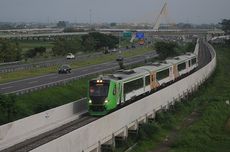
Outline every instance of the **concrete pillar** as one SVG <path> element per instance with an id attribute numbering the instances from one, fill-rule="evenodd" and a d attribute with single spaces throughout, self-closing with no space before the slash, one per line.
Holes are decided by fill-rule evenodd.
<path id="1" fill-rule="evenodd" d="M 144 116 L 140 118 L 139 117 L 138 124 L 139 126 L 145 123 L 147 123 L 147 114 L 144 115 L 146 116 Z"/>
<path id="2" fill-rule="evenodd" d="M 175 109 L 175 105 L 174 107 L 176 101 L 174 99 L 170 104 L 169 110 L 172 111 L 176 110 Z"/>
<path id="3" fill-rule="evenodd" d="M 151 122 L 155 120 L 155 111 L 156 113 L 155 108 L 152 113 L 149 115 L 148 116 L 147 120 L 148 118 L 148 122 Z"/>
<path id="4" fill-rule="evenodd" d="M 170 108 L 171 102 L 169 101 L 167 101 L 167 104 L 166 109 L 169 110 Z"/>
<path id="5" fill-rule="evenodd" d="M 101 152 L 101 145 L 100 141 L 98 141 L 98 145 L 96 149 L 96 152 Z"/>
<path id="6" fill-rule="evenodd" d="M 131 136 L 136 135 L 138 134 L 138 128 L 139 130 L 138 126 L 139 128 L 138 123 L 138 121 L 136 120 L 134 124 L 132 125 L 134 126 L 129 127 L 128 130 L 128 135 L 133 135 Z"/>
<path id="7" fill-rule="evenodd" d="M 103 144 L 101 144 L 101 152 L 103 152 L 114 151 L 115 149 L 115 138 L 114 134 L 112 134 L 112 138 L 110 140 Z"/>
<path id="8" fill-rule="evenodd" d="M 115 137 L 115 147 L 117 148 L 125 145 L 128 137 L 128 127 L 126 126 L 124 127 L 122 132 L 116 136 Z"/>

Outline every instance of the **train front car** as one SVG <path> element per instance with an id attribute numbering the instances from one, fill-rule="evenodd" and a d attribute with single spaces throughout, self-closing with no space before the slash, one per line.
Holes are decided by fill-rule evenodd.
<path id="1" fill-rule="evenodd" d="M 90 114 L 90 115 L 97 116 L 105 115 L 106 114 L 117 106 L 117 93 L 116 84 L 114 81 L 107 79 L 94 79 L 89 82 L 88 102 L 88 110 Z"/>

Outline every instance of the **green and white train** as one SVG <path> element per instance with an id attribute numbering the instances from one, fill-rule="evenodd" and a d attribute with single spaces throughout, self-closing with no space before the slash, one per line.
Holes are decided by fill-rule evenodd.
<path id="1" fill-rule="evenodd" d="M 89 81 L 88 102 L 88 108 L 90 115 L 99 116 L 104 115 L 120 106 L 141 96 L 155 91 L 162 87 L 170 84 L 186 75 L 190 73 L 196 69 L 198 65 L 198 60 L 196 55 L 192 53 L 187 54 L 168 59 L 163 62 L 159 63 L 152 63 L 152 64 L 128 70 L 120 70 L 112 74 L 110 74 L 93 79 Z"/>

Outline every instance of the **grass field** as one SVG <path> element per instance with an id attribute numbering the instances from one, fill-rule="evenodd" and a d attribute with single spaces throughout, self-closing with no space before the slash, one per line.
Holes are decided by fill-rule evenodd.
<path id="1" fill-rule="evenodd" d="M 53 41 L 39 41 L 35 40 L 37 41 L 33 40 L 18 40 L 14 42 L 17 42 L 22 50 L 23 55 L 27 50 L 33 49 L 37 47 L 45 47 L 47 51 L 51 51 L 53 46 L 54 46 Z"/>
<path id="2" fill-rule="evenodd" d="M 3 83 L 15 80 L 38 76 L 51 73 L 57 73 L 58 66 L 50 66 L 52 67 L 42 68 L 37 68 L 30 70 L 25 70 L 7 73 L 1 73 L 0 76 L 0 83 Z M 105 54 L 98 57 L 92 58 L 82 61 L 77 61 L 70 64 L 71 67 L 74 68 L 78 68 L 86 66 L 98 64 L 111 61 L 115 61 L 116 57 L 117 59 L 117 54 Z M 124 57 L 129 57 L 139 55 L 141 55 L 145 53 L 153 50 L 153 48 L 137 48 L 133 50 L 125 52 L 123 54 Z"/>
<path id="3" fill-rule="evenodd" d="M 40 47 L 43 46 L 41 47 L 52 48 L 53 46 L 53 42 L 51 41 L 40 41 L 26 40 L 23 41 L 22 39 L 21 41 L 17 41 L 22 49 L 24 50 L 27 49 L 31 49 L 36 47 Z"/>
<path id="4" fill-rule="evenodd" d="M 200 89 L 188 102 L 178 103 L 175 105 L 175 109 L 164 113 L 160 114 L 156 121 L 145 125 L 141 128 L 138 143 L 132 151 L 135 152 L 150 152 L 159 151 L 166 148 L 166 151 L 179 152 L 229 152 L 230 148 L 230 105 L 225 102 L 230 99 L 230 51 L 230 47 L 216 47 L 218 63 L 217 68 L 214 74 Z M 190 124 L 185 123 L 187 120 L 194 121 Z M 197 114 L 194 116 L 192 115 Z"/>

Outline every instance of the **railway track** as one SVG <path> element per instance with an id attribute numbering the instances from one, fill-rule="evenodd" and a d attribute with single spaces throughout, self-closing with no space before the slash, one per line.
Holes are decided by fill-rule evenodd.
<path id="1" fill-rule="evenodd" d="M 199 44 L 200 50 L 201 50 L 203 51 L 199 51 L 198 56 L 198 64 L 199 68 L 198 66 L 199 69 L 203 67 L 208 64 L 211 60 L 212 58 L 208 48 L 203 40 L 200 40 Z"/>
<path id="2" fill-rule="evenodd" d="M 0 152 L 26 152 L 36 148 L 48 142 L 58 138 L 72 131 L 82 127 L 87 124 L 99 119 L 98 117 L 92 117 L 86 114 L 85 115 L 79 119 L 77 119 L 61 126 L 55 129 L 44 133 L 30 139 L 24 141 L 1 151 Z M 205 43 L 202 40 L 198 43 L 200 43 L 200 50 L 198 56 L 199 61 L 198 62 L 199 64 L 198 69 L 202 68 L 203 67 L 211 61 L 211 57 L 212 58 L 208 48 Z"/>

